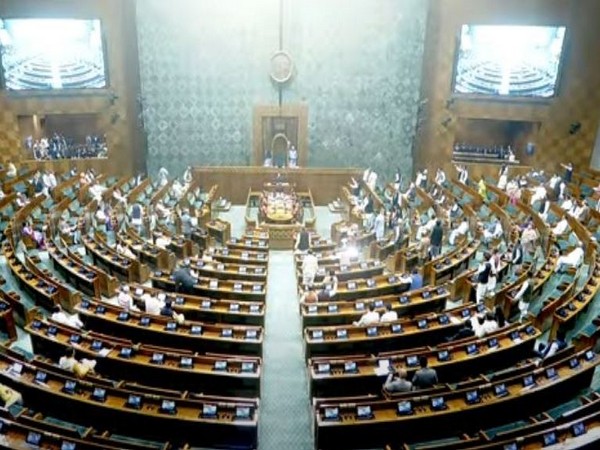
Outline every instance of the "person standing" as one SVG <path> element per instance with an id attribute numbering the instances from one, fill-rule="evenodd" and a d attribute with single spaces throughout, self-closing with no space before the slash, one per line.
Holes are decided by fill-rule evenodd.
<path id="1" fill-rule="evenodd" d="M 435 223 L 431 233 L 430 242 L 430 247 L 431 257 L 433 258 L 438 257 L 441 252 L 443 237 L 443 229 L 442 224 L 439 218 Z"/>
<path id="2" fill-rule="evenodd" d="M 491 266 L 489 262 L 490 255 L 487 251 L 484 255 L 484 258 L 481 262 L 478 268 L 476 276 L 477 283 L 476 292 L 476 299 L 477 303 L 481 303 L 484 299 L 486 295 L 491 270 Z"/>
<path id="3" fill-rule="evenodd" d="M 308 232 L 305 227 L 302 227 L 296 238 L 294 249 L 295 249 L 296 253 L 301 254 L 305 254 L 309 250 L 310 246 L 310 237 Z"/>
<path id="4" fill-rule="evenodd" d="M 518 239 L 512 249 L 511 256 L 511 271 L 514 276 L 520 269 L 522 265 L 523 261 L 523 248 L 521 242 L 520 244 L 520 239 Z"/>
<path id="5" fill-rule="evenodd" d="M 519 321 L 522 322 L 526 319 L 528 311 L 533 295 L 534 282 L 532 270 L 527 273 L 527 278 L 513 299 L 513 302 L 518 302 L 518 308 L 520 312 L 519 317 Z"/>
<path id="6" fill-rule="evenodd" d="M 318 269 L 318 260 L 310 248 L 307 253 L 304 257 L 302 265 L 302 269 L 303 285 L 307 288 L 313 287 L 315 277 Z"/>
<path id="7" fill-rule="evenodd" d="M 375 235 L 376 241 L 382 241 L 384 240 L 385 232 L 385 219 L 384 210 L 380 209 L 379 213 L 375 219 L 374 226 Z"/>

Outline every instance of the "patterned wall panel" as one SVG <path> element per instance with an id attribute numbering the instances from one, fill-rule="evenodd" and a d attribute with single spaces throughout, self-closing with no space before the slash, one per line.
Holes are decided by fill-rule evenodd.
<path id="1" fill-rule="evenodd" d="M 411 149 L 420 84 L 427 0 L 380 0 L 375 4 L 369 0 L 284 0 L 283 48 L 291 54 L 295 65 L 294 78 L 283 90 L 282 102 L 309 104 L 309 166 L 371 166 L 388 173 L 400 165 L 408 173 L 412 169 Z M 269 58 L 279 47 L 279 0 L 244 1 L 145 0 L 138 3 L 138 27 L 145 124 L 149 142 L 149 171 L 156 171 L 162 164 L 178 173 L 187 164 L 218 165 L 246 165 L 251 161 L 252 105 L 278 103 L 278 89 L 269 79 Z"/>
<path id="2" fill-rule="evenodd" d="M 138 3 L 138 25 L 140 60 L 145 125 L 148 135 L 148 170 L 153 174 L 161 165 L 169 168 L 172 173 L 179 173 L 188 165 L 248 165 L 251 159 L 252 137 L 252 108 L 255 103 L 274 103 L 278 97 L 268 78 L 269 59 L 278 42 L 278 0 L 261 0 L 257 2 L 208 0 L 200 2 L 192 0 L 145 0 Z"/>
<path id="3" fill-rule="evenodd" d="M 99 128 L 106 132 L 111 163 L 107 169 L 115 173 L 129 173 L 135 171 L 136 152 L 141 151 L 136 146 L 137 123 L 135 98 L 137 93 L 137 55 L 133 0 L 92 0 L 84 2 L 77 0 L 67 0 L 60 2 L 49 0 L 7 0 L 0 3 L 0 17 L 76 17 L 101 19 L 106 50 L 105 58 L 109 77 L 109 88 L 100 90 L 96 93 L 82 95 L 77 92 L 39 92 L 35 94 L 0 92 L 0 151 L 3 158 L 18 161 L 27 157 L 21 145 L 17 117 L 21 115 L 38 115 L 79 113 L 84 114 L 99 114 Z M 65 163 L 58 163 L 56 167 L 64 167 Z M 106 167 L 101 161 L 100 166 Z"/>
<path id="4" fill-rule="evenodd" d="M 596 25 L 600 13 L 600 3 L 596 0 L 489 0 L 445 0 L 432 2 L 428 20 L 424 62 L 422 97 L 425 105 L 420 116 L 420 142 L 415 158 L 415 165 L 435 167 L 442 165 L 449 169 L 458 118 L 483 118 L 540 122 L 541 126 L 535 142 L 538 150 L 530 159 L 522 153 L 518 155 L 527 164 L 552 170 L 561 162 L 569 160 L 579 167 L 588 167 L 600 117 L 600 59 L 591 57 L 600 46 L 600 28 Z M 457 40 L 462 24 L 503 24 L 566 25 L 567 33 L 558 96 L 546 101 L 469 100 L 456 98 L 452 102 L 451 85 Z M 575 136 L 568 133 L 572 122 L 581 122 L 582 128 Z"/>

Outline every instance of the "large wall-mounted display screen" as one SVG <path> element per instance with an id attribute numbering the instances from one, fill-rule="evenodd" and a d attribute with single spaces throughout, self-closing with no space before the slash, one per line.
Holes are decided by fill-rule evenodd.
<path id="1" fill-rule="evenodd" d="M 462 26 L 454 79 L 454 92 L 460 94 L 488 95 L 549 98 L 556 95 L 559 71 L 565 35 L 566 27 L 539 26 L 478 25 L 464 25 Z"/>
<path id="2" fill-rule="evenodd" d="M 0 54 L 5 88 L 12 91 L 33 90 L 87 89 L 103 88 L 107 86 L 101 26 L 100 20 L 68 19 L 29 19 L 0 19 Z"/>

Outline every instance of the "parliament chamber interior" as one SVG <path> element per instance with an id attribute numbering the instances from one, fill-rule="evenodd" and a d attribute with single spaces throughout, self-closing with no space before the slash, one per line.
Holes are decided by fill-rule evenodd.
<path id="1" fill-rule="evenodd" d="M 600 180 L 600 58 L 599 0 L 0 0 L 0 448 L 72 450 L 202 450 L 511 450 L 600 448 Z"/>

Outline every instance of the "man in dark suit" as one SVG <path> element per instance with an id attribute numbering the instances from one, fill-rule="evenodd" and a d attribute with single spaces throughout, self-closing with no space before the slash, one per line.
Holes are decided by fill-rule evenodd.
<path id="1" fill-rule="evenodd" d="M 430 239 L 431 253 L 431 257 L 434 258 L 438 256 L 441 252 L 442 243 L 443 237 L 443 229 L 442 224 L 440 219 L 438 219 L 435 224 L 432 230 Z"/>
<path id="2" fill-rule="evenodd" d="M 197 280 L 191 273 L 190 264 L 189 260 L 185 259 L 180 268 L 176 270 L 173 274 L 173 276 L 176 288 L 176 292 L 180 292 L 189 294 L 193 294 L 193 288 Z"/>

